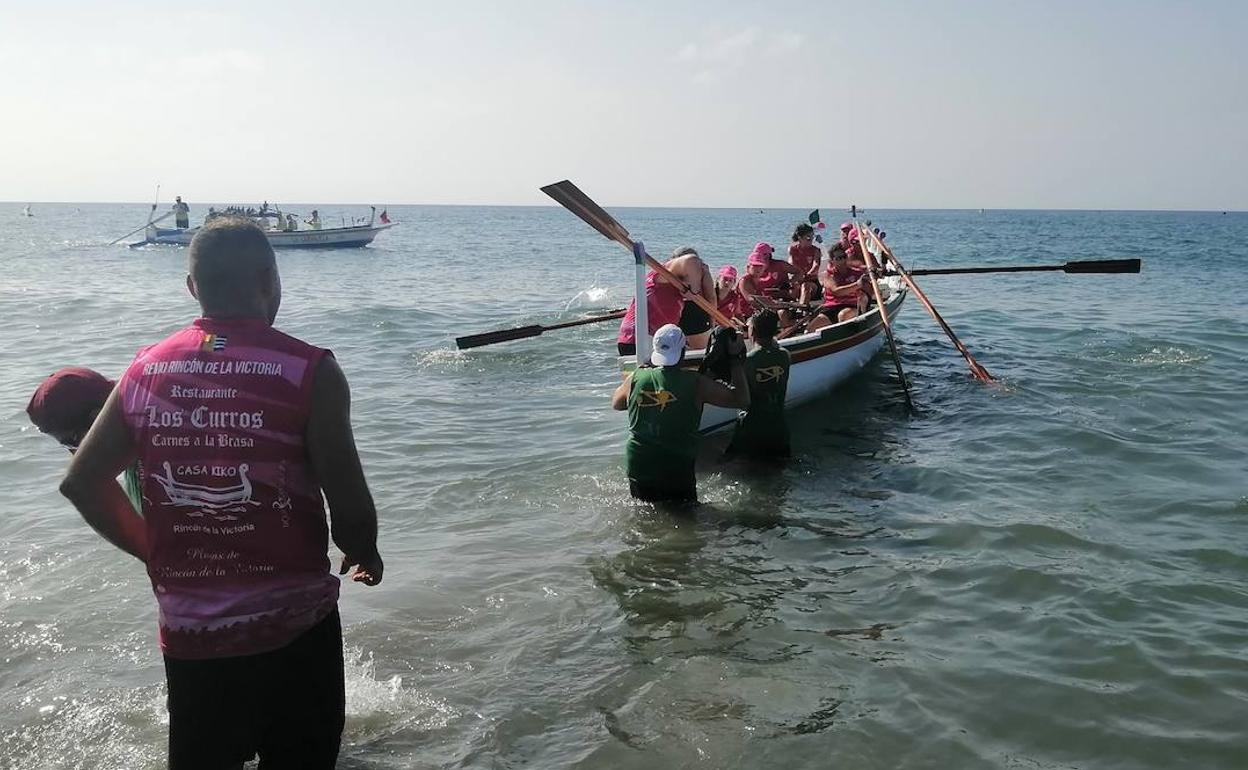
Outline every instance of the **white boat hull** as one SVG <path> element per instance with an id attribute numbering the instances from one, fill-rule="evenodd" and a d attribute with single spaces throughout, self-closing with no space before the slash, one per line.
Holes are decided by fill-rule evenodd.
<path id="1" fill-rule="evenodd" d="M 387 223 L 315 230 L 279 231 L 265 231 L 270 243 L 275 248 L 342 248 L 361 247 L 370 244 L 377 234 L 391 227 L 395 223 Z M 188 246 L 199 228 L 167 228 L 149 227 L 146 233 L 146 240 L 133 245 L 151 244 Z"/>
<path id="2" fill-rule="evenodd" d="M 863 368 L 884 345 L 886 338 L 877 307 L 860 317 L 827 327 L 818 331 L 782 340 L 780 345 L 791 352 L 792 360 L 785 404 L 789 408 L 826 395 Z M 739 411 L 708 405 L 704 407 L 700 428 L 701 432 L 708 433 L 727 428 L 735 423 Z M 890 323 L 901 306 L 908 292 L 898 277 L 891 277 L 880 282 L 891 291 L 886 305 Z M 686 367 L 697 369 L 705 351 L 691 351 L 686 358 Z M 635 368 L 635 360 L 632 356 L 620 358 L 621 366 L 628 370 Z"/>

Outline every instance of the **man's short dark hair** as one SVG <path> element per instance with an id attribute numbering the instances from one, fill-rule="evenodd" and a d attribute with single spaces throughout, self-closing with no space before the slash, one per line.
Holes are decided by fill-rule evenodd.
<path id="1" fill-rule="evenodd" d="M 246 218 L 233 216 L 220 216 L 199 228 L 191 243 L 189 258 L 189 271 L 195 283 L 201 303 L 207 306 L 227 304 L 233 301 L 237 293 L 255 279 L 257 274 L 275 265 L 274 251 L 266 236 L 257 224 Z"/>
<path id="2" fill-rule="evenodd" d="M 792 240 L 795 242 L 804 237 L 813 237 L 814 233 L 814 228 L 808 224 L 803 223 L 797 225 L 792 236 Z"/>
<path id="3" fill-rule="evenodd" d="M 761 309 L 754 314 L 750 319 L 757 336 L 767 339 L 774 338 L 778 332 L 779 326 L 779 317 L 775 311 L 768 309 Z"/>

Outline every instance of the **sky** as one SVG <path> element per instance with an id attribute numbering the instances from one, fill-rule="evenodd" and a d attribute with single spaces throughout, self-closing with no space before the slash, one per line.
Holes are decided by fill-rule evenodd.
<path id="1" fill-rule="evenodd" d="M 0 201 L 146 201 L 160 183 L 163 199 L 402 204 L 548 204 L 538 187 L 568 177 L 605 205 L 795 208 L 849 205 L 910 208 L 1248 209 L 1248 3 L 1036 0 L 681 2 L 677 0 L 438 2 L 80 2 L 0 0 Z"/>

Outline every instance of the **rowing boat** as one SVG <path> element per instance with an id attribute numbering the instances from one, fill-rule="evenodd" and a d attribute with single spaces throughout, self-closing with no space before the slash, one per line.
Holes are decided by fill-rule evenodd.
<path id="1" fill-rule="evenodd" d="M 274 248 L 339 248 L 362 247 L 370 244 L 379 233 L 391 227 L 395 223 L 367 224 L 343 227 L 289 231 L 265 230 L 266 237 Z M 129 244 L 133 248 L 145 245 L 189 245 L 199 228 L 162 228 L 152 225 L 146 228 L 144 240 Z"/>
<path id="2" fill-rule="evenodd" d="M 791 366 L 784 407 L 790 408 L 826 395 L 863 368 L 885 343 L 884 326 L 878 307 L 874 306 L 861 316 L 808 333 L 779 340 L 778 344 L 791 354 Z M 734 425 L 738 411 L 708 404 L 704 406 L 700 427 L 701 432 L 710 433 Z M 889 289 L 884 309 L 891 323 L 909 293 L 898 276 L 892 276 L 879 281 Z M 704 350 L 688 351 L 682 368 L 698 370 L 705 354 Z M 632 356 L 619 357 L 619 364 L 624 371 L 632 371 L 636 366 L 636 358 Z"/>
<path id="3" fill-rule="evenodd" d="M 269 229 L 265 216 L 281 216 L 277 214 L 257 214 L 251 217 L 260 224 L 273 248 L 343 248 L 362 247 L 371 243 L 379 233 L 395 225 L 385 217 L 384 211 L 380 222 L 375 221 L 375 210 L 366 223 L 362 218 L 357 225 L 294 230 Z M 189 246 L 200 227 L 178 228 L 164 228 L 157 226 L 157 221 L 150 221 L 145 228 L 143 240 L 128 244 L 131 249 L 147 245 L 170 245 Z"/>

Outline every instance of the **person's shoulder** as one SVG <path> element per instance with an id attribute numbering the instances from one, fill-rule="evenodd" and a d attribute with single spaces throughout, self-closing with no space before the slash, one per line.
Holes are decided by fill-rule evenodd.
<path id="1" fill-rule="evenodd" d="M 307 351 L 317 351 L 332 355 L 329 350 L 312 344 L 292 335 L 282 331 L 276 327 L 270 326 L 268 330 L 270 337 L 274 340 L 291 347 Z"/>

